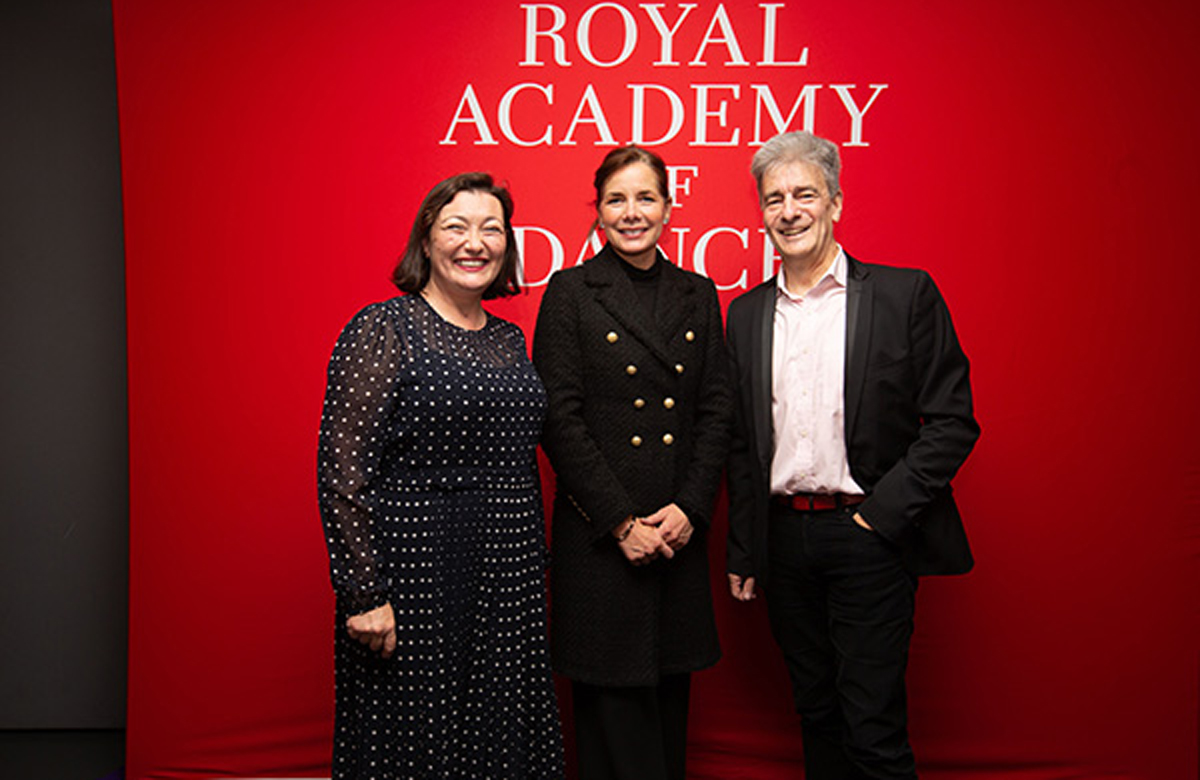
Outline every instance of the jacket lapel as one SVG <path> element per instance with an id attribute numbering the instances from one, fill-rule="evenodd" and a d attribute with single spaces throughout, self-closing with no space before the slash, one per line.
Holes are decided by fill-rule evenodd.
<path id="1" fill-rule="evenodd" d="M 690 315 L 697 311 L 698 303 L 694 298 L 697 287 L 685 273 L 664 257 L 659 256 L 664 264 L 658 295 L 657 310 L 658 319 L 657 330 L 668 344 L 678 331 L 688 323 Z M 674 361 L 668 361 L 673 365 Z"/>
<path id="2" fill-rule="evenodd" d="M 756 321 L 751 333 L 751 354 L 756 362 L 751 365 L 754 418 L 755 439 L 758 444 L 758 456 L 765 472 L 769 474 L 773 453 L 773 365 L 772 360 L 776 283 L 774 277 L 758 288 L 754 309 Z"/>
<path id="3" fill-rule="evenodd" d="M 871 331 L 873 288 L 869 270 L 860 263 L 847 255 L 848 266 L 847 281 L 846 329 L 844 379 L 845 433 L 847 448 L 851 440 L 863 392 L 869 348 L 869 335 Z"/>
<path id="4" fill-rule="evenodd" d="M 633 337 L 644 345 L 657 360 L 670 367 L 674 364 L 667 354 L 664 341 L 657 331 L 656 325 L 643 310 L 632 283 L 620 265 L 622 261 L 606 246 L 599 254 L 585 262 L 586 283 L 594 290 L 598 303 Z M 681 295 L 677 284 L 669 284 L 668 279 L 676 283 L 683 281 L 670 271 L 679 271 L 668 263 L 668 267 L 664 268 L 659 291 L 659 311 L 674 311 L 678 309 L 680 318 L 686 313 Z"/>

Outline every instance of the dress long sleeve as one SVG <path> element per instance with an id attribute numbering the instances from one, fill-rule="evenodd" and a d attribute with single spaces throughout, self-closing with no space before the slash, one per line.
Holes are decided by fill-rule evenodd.
<path id="1" fill-rule="evenodd" d="M 372 480 L 376 478 L 389 440 L 386 435 L 394 409 L 399 369 L 407 346 L 381 305 L 365 308 L 344 329 L 335 347 L 329 364 L 318 451 L 318 500 L 328 548 L 332 583 L 340 605 L 350 614 L 359 614 L 386 603 L 391 584 L 371 503 Z"/>

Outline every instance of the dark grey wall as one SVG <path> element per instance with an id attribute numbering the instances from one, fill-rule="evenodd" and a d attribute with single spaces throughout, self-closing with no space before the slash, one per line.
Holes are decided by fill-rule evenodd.
<path id="1" fill-rule="evenodd" d="M 0 728 L 121 728 L 124 724 L 127 593 L 128 496 L 123 255 L 115 77 L 111 12 L 109 0 L 6 0 L 0 13 L 0 413 Z"/>

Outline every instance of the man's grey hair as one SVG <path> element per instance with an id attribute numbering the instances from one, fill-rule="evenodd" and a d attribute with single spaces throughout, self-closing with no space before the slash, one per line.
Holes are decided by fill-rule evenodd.
<path id="1" fill-rule="evenodd" d="M 839 177 L 840 173 L 840 157 L 836 144 L 806 131 L 795 131 L 776 135 L 764 144 L 753 157 L 751 168 L 761 198 L 764 177 L 769 170 L 779 165 L 795 162 L 811 163 L 821 170 L 830 197 L 835 198 L 841 194 Z"/>

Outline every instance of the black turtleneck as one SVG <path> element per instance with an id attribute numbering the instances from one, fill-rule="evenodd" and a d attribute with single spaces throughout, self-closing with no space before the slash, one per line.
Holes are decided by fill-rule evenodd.
<path id="1" fill-rule="evenodd" d="M 632 283 L 639 301 L 650 322 L 657 324 L 657 296 L 662 273 L 662 257 L 656 257 L 654 263 L 647 269 L 640 269 L 621 259 L 620 264 Z"/>

